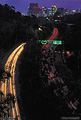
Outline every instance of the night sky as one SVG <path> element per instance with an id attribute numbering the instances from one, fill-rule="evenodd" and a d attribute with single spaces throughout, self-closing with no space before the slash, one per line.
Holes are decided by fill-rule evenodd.
<path id="1" fill-rule="evenodd" d="M 11 6 L 12 4 L 16 9 L 16 11 L 20 11 L 21 13 L 25 13 L 26 15 L 29 5 L 30 7 L 30 3 L 38 3 L 38 7 L 47 7 L 48 8 L 52 6 L 50 5 L 58 5 L 58 8 L 62 7 L 65 8 L 71 8 L 71 10 L 81 8 L 81 0 L 0 0 L 0 4 L 5 5 L 3 4 L 7 4 Z"/>

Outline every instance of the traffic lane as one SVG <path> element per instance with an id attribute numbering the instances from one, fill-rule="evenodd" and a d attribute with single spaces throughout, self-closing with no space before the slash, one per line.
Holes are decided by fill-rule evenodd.
<path id="1" fill-rule="evenodd" d="M 13 71 L 12 68 L 13 70 L 13 65 L 14 63 L 11 61 L 14 59 L 14 55 L 15 55 L 19 56 L 18 57 L 20 56 L 16 53 L 16 54 L 14 53 L 17 52 L 19 51 L 16 51 L 17 50 L 19 49 L 14 50 L 16 52 L 11 53 L 13 54 L 11 55 L 10 56 L 7 61 L 5 65 L 7 65 L 7 67 L 10 73 L 10 68 L 12 72 Z M 6 90 L 6 94 L 12 92 L 10 93 L 14 92 L 12 88 L 13 88 L 12 79 L 13 78 L 9 78 L 8 80 L 7 78 L 7 84 L 5 81 L 5 86 L 8 86 L 3 88 L 5 88 L 4 93 Z M 8 67 L 9 64 L 9 69 Z M 16 107 L 18 110 L 17 106 Z M 23 45 L 22 46 L 23 48 Z M 12 66 L 11 67 L 11 65 L 12 65 Z M 14 66 L 15 66 L 16 65 L 14 65 Z M 6 67 L 5 66 L 5 68 L 6 68 Z M 10 114 L 10 116 L 11 116 L 11 115 Z M 14 117 L 15 117 L 15 116 L 14 115 Z"/>
<path id="2" fill-rule="evenodd" d="M 46 69 L 45 72 L 48 75 L 48 79 L 50 79 L 51 82 L 52 82 L 52 77 L 53 77 L 53 74 L 48 73 L 48 71 Z M 56 80 L 55 80 L 57 83 L 60 83 L 64 85 L 64 82 L 63 82 L 64 81 L 59 79 L 59 77 L 55 77 Z M 72 107 L 72 109 L 75 109 L 76 108 L 76 106 L 75 107 L 73 103 L 71 103 L 71 100 L 70 103 L 68 103 L 69 104 L 69 106 L 71 105 L 70 109 Z M 57 90 L 64 89 L 64 87 L 66 87 L 66 85 L 64 87 L 62 87 Z M 45 45 L 45 48 L 48 48 L 49 45 Z M 64 95 L 65 96 L 65 93 L 63 93 L 63 91 L 61 91 L 62 95 Z M 44 51 L 44 55 L 45 55 L 45 51 Z M 68 91 L 67 87 L 66 90 Z M 54 37 L 51 37 L 50 39 Z M 46 67 L 48 67 L 47 64 Z M 55 31 L 57 33 L 57 31 Z M 50 62 L 50 61 L 49 61 Z M 44 66 L 45 66 L 45 65 Z M 48 68 L 47 68 L 48 69 Z M 53 78 L 54 79 L 54 78 Z"/>
<path id="3" fill-rule="evenodd" d="M 25 47 L 23 46 L 27 43 L 24 43 L 22 44 L 13 51 L 7 60 L 6 64 L 5 62 L 5 68 L 4 66 L 5 71 L 9 71 L 9 69 L 12 59 L 13 61 L 14 56 L 18 50 L 22 47 Z"/>

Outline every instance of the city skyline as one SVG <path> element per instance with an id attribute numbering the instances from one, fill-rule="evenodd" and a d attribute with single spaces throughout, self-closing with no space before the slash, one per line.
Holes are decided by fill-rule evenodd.
<path id="1" fill-rule="evenodd" d="M 51 8 L 52 5 L 57 5 L 59 9 L 60 8 L 62 8 L 60 7 L 65 8 L 70 8 L 71 10 L 75 9 L 75 10 L 79 8 L 81 9 L 81 0 L 46 0 L 48 1 L 43 0 L 39 1 L 40 0 L 10 0 L 12 1 L 8 0 L 0 0 L 0 4 L 5 5 L 3 4 L 8 4 L 9 6 L 13 5 L 15 8 L 15 10 L 25 14 L 27 14 L 28 7 L 30 6 L 30 3 L 38 3 L 38 7 L 44 7 Z"/>

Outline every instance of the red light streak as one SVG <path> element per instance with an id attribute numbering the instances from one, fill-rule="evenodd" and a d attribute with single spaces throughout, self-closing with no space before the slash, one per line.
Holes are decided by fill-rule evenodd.
<path id="1" fill-rule="evenodd" d="M 58 34 L 58 30 L 55 28 L 54 27 L 54 31 L 53 35 L 47 40 L 53 40 L 56 36 Z M 42 48 L 46 47 L 47 49 L 49 45 L 48 43 L 47 45 L 43 45 L 43 47 Z"/>
<path id="2" fill-rule="evenodd" d="M 68 107 L 70 107 L 72 109 L 71 105 L 65 100 L 68 105 Z"/>
<path id="3" fill-rule="evenodd" d="M 70 101 L 71 106 L 75 109 L 77 109 L 72 103 L 72 101 Z"/>

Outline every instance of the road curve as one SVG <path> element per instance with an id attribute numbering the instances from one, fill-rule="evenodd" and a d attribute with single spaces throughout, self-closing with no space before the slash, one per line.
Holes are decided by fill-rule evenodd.
<path id="1" fill-rule="evenodd" d="M 15 49 L 8 58 L 6 62 L 4 67 L 5 73 L 3 76 L 3 79 L 5 79 L 5 81 L 4 83 L 2 82 L 0 87 L 2 92 L 3 92 L 5 96 L 9 93 L 13 94 L 14 95 L 16 99 L 15 106 L 14 108 L 12 107 L 9 114 L 9 117 L 16 118 L 14 117 L 19 116 L 18 119 L 19 120 L 21 120 L 19 109 L 17 101 L 16 93 L 15 84 L 15 69 L 17 61 L 21 53 L 24 49 L 24 47 L 26 44 L 27 43 L 23 43 Z M 11 77 L 7 77 L 5 78 L 5 74 L 8 73 L 12 76 Z"/>

